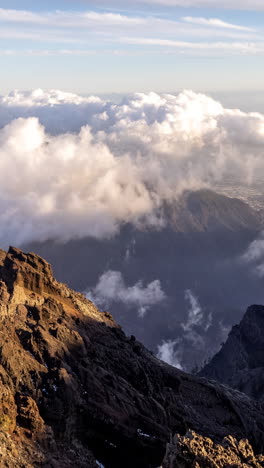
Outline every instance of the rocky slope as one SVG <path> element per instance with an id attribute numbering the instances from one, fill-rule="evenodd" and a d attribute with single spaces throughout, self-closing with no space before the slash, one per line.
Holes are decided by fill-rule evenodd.
<path id="1" fill-rule="evenodd" d="M 221 382 L 237 389 L 247 394 L 252 397 L 264 402 L 264 307 L 259 305 L 252 305 L 247 311 L 240 324 L 233 327 L 226 342 L 221 349 L 205 367 L 200 373 L 200 375 Z"/>
<path id="2" fill-rule="evenodd" d="M 190 429 L 219 443 L 226 436 L 248 439 L 257 454 L 264 451 L 264 411 L 261 405 L 238 392 L 179 371 L 159 361 L 132 337 L 128 338 L 107 312 L 101 312 L 89 301 L 54 279 L 50 265 L 38 256 L 10 248 L 8 253 L 0 250 L 0 466 L 23 468 L 36 467 L 66 468 L 74 466 L 96 468 L 98 459 L 106 468 L 142 468 L 157 467 L 161 462 L 170 433 L 184 434 Z"/>
<path id="3" fill-rule="evenodd" d="M 166 453 L 162 468 L 251 468 L 260 468 L 264 467 L 264 455 L 256 456 L 250 444 L 245 440 L 237 441 L 234 437 L 230 436 L 224 438 L 221 444 L 214 443 L 210 438 L 201 436 L 192 431 L 190 431 L 184 436 L 175 436 L 167 446 Z"/>

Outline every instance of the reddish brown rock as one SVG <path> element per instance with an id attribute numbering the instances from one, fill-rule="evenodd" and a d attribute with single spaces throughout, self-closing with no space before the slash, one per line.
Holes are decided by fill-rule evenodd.
<path id="1" fill-rule="evenodd" d="M 166 453 L 162 468 L 250 468 L 264 468 L 264 456 L 255 454 L 252 447 L 247 440 L 243 440 L 237 441 L 234 437 L 230 436 L 224 438 L 221 444 L 214 443 L 210 438 L 201 436 L 192 431 L 190 431 L 184 436 L 176 435 L 167 447 Z"/>

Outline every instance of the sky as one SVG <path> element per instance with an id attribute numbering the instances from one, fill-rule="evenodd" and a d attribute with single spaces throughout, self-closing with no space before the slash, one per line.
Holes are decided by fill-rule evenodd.
<path id="1" fill-rule="evenodd" d="M 59 89 L 84 94 L 97 94 L 143 92 L 177 92 L 183 89 L 213 93 L 245 93 L 249 95 L 263 92 L 264 59 L 264 0 L 135 0 L 131 2 L 119 0 L 98 0 L 94 1 L 78 0 L 26 1 L 0 0 L 0 50 L 1 74 L 0 95 L 15 89 Z"/>

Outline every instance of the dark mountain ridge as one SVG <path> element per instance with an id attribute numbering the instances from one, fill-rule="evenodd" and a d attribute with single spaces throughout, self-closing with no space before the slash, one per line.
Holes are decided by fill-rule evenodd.
<path id="1" fill-rule="evenodd" d="M 205 367 L 201 370 L 200 375 L 210 379 L 213 379 L 243 392 L 252 397 L 264 402 L 264 307 L 260 305 L 253 305 L 247 309 L 247 311 L 239 325 L 234 326 L 229 334 L 228 338 L 221 349 Z"/>
<path id="2" fill-rule="evenodd" d="M 107 468 L 156 468 L 161 462 L 171 433 L 184 434 L 190 429 L 219 443 L 227 436 L 232 436 L 239 440 L 248 439 L 256 453 L 264 453 L 264 418 L 263 407 L 243 394 L 207 380 L 186 374 L 159 361 L 133 337 L 127 337 L 108 313 L 99 311 L 91 302 L 54 279 L 50 265 L 46 261 L 34 254 L 26 254 L 16 248 L 10 248 L 8 252 L 0 251 L 0 416 L 1 466 L 24 468 L 40 467 L 53 468 L 85 467 L 96 468 L 96 458 Z"/>

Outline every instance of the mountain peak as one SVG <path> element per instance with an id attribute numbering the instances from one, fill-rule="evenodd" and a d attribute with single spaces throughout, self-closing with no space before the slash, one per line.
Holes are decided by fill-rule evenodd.
<path id="1" fill-rule="evenodd" d="M 214 379 L 244 392 L 250 396 L 263 401 L 264 395 L 264 356 L 263 352 L 264 346 L 264 337 L 263 333 L 264 327 L 264 306 L 260 305 L 251 305 L 247 310 L 240 324 L 233 327 L 226 342 L 221 349 L 205 367 L 200 373 L 201 376 Z"/>

